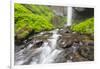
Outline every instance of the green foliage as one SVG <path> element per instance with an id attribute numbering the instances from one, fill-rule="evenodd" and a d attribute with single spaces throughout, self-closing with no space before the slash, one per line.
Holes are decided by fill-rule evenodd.
<path id="1" fill-rule="evenodd" d="M 47 6 L 42 5 L 38 5 L 38 8 L 37 5 L 29 4 L 22 4 L 22 5 L 32 12 L 34 14 L 40 15 L 44 17 L 45 18 L 50 21 L 54 14 L 53 13 L 51 9 Z"/>
<path id="2" fill-rule="evenodd" d="M 53 29 L 53 25 L 51 23 L 51 19 L 53 15 L 52 11 L 49 11 L 49 8 L 45 6 L 39 6 L 33 5 L 23 4 L 25 5 L 15 3 L 15 9 L 14 7 L 15 13 L 15 17 L 14 15 L 15 23 L 15 36 L 16 34 L 17 38 L 21 39 L 24 38 L 29 35 L 29 33 L 33 32 L 32 31 L 36 32 L 40 32 L 45 30 L 49 30 Z M 44 10 L 42 10 L 43 7 Z"/>
<path id="3" fill-rule="evenodd" d="M 80 24 L 76 24 L 72 26 L 71 25 L 71 30 L 79 33 L 86 34 L 90 34 L 94 33 L 94 17 L 90 18 L 84 21 L 79 23 Z"/>
<path id="4" fill-rule="evenodd" d="M 20 13 L 25 13 L 23 14 L 28 13 L 30 13 L 28 14 L 33 13 L 26 8 L 20 4 L 16 3 L 14 5 L 14 12 L 15 10 L 14 14 L 15 12 L 15 17 Z"/>

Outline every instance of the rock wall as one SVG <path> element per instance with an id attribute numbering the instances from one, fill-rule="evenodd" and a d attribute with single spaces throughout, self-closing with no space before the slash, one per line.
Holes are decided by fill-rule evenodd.
<path id="1" fill-rule="evenodd" d="M 74 7 L 73 6 L 73 10 L 71 11 L 73 11 L 72 16 L 72 22 L 75 23 L 76 22 L 77 23 L 83 21 L 88 18 L 90 18 L 94 16 L 94 8 L 84 8 L 76 7 L 78 8 Z"/>
<path id="2" fill-rule="evenodd" d="M 53 8 L 53 11 L 56 15 L 61 16 L 67 16 L 67 7 L 65 6 L 49 6 L 52 10 Z"/>

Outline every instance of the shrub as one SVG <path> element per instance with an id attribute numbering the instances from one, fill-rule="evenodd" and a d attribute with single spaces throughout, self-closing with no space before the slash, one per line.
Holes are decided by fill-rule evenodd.
<path id="1" fill-rule="evenodd" d="M 22 5 L 32 12 L 34 14 L 41 15 L 48 20 L 51 21 L 51 20 L 53 16 L 54 15 L 52 11 L 48 6 L 40 5 L 36 6 L 38 5 L 28 4 L 22 4 Z"/>
<path id="2" fill-rule="evenodd" d="M 71 30 L 79 33 L 86 34 L 90 34 L 94 33 L 94 17 L 90 18 L 85 20 L 86 21 L 81 22 L 78 24 L 73 25 L 71 26 Z"/>
<path id="3" fill-rule="evenodd" d="M 24 5 L 18 4 L 15 3 L 15 17 L 14 15 L 15 21 L 15 36 L 16 34 L 17 38 L 21 39 L 24 38 L 29 35 L 32 31 L 36 32 L 40 32 L 45 30 L 49 30 L 53 29 L 53 26 L 50 21 L 51 19 L 50 15 L 51 16 L 52 15 L 47 14 L 49 15 L 47 16 L 41 12 L 41 9 L 38 9 L 38 11 L 35 9 L 37 8 L 39 7 L 37 6 L 36 5 L 34 10 L 33 8 L 33 10 L 37 11 L 36 12 L 34 12 L 31 10 L 26 8 Z M 48 10 L 49 12 L 47 13 L 51 13 L 54 14 L 52 12 Z M 49 7 L 43 6 L 43 8 L 47 8 Z M 32 8 L 33 6 L 32 4 L 32 6 L 30 5 Z M 44 13 L 46 11 L 47 12 L 45 9 Z"/>

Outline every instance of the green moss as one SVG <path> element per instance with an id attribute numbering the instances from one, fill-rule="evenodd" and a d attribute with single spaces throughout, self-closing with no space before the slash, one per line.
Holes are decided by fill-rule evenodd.
<path id="1" fill-rule="evenodd" d="M 47 20 L 51 21 L 51 20 L 53 16 L 54 15 L 52 11 L 48 6 L 40 5 L 36 6 L 38 5 L 28 4 L 22 4 L 22 5 L 32 12 L 34 14 L 40 15 L 47 19 Z"/>
<path id="2" fill-rule="evenodd" d="M 31 11 L 30 11 L 20 4 L 16 3 L 14 5 L 14 9 L 16 12 L 14 13 L 31 13 Z M 19 11 L 19 9 L 20 9 L 20 10 Z"/>
<path id="3" fill-rule="evenodd" d="M 16 34 L 17 38 L 21 39 L 24 38 L 29 35 L 32 31 L 36 32 L 40 32 L 46 30 L 50 30 L 54 28 L 51 22 L 51 19 L 53 15 L 53 12 L 49 10 L 49 8 L 45 6 L 39 6 L 33 5 L 23 4 L 25 5 L 15 3 L 15 8 L 14 6 L 15 14 L 14 12 L 15 16 L 14 15 L 15 23 L 15 36 Z M 43 7 L 44 10 L 42 10 Z M 34 9 L 34 13 L 33 11 Z"/>
<path id="4" fill-rule="evenodd" d="M 71 26 L 71 30 L 79 33 L 86 34 L 90 34 L 94 33 L 94 17 L 90 18 L 85 20 L 86 21 L 81 22 L 78 24 L 73 25 Z"/>

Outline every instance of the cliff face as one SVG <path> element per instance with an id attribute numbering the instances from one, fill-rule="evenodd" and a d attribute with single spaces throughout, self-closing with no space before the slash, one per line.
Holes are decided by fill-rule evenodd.
<path id="1" fill-rule="evenodd" d="M 67 16 L 67 7 L 65 6 L 49 6 L 52 10 L 53 8 L 53 11 L 56 15 L 61 16 Z"/>
<path id="2" fill-rule="evenodd" d="M 94 16 L 94 9 L 92 8 L 82 8 L 76 7 L 78 8 L 74 7 L 73 8 L 72 13 L 73 11 L 72 18 L 72 22 L 77 22 L 75 23 L 79 22 L 78 23 L 85 20 L 85 19 L 90 18 Z"/>

